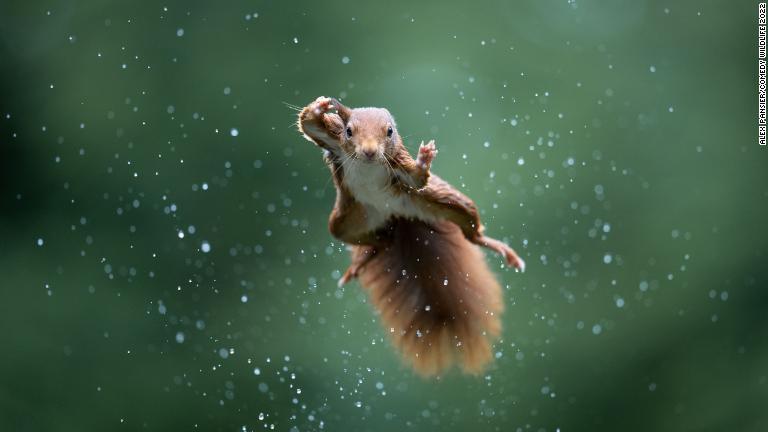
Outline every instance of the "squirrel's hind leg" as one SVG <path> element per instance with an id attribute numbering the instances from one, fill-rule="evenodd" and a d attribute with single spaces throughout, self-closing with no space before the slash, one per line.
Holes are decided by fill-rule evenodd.
<path id="1" fill-rule="evenodd" d="M 352 262 L 338 282 L 339 288 L 357 277 L 359 273 L 363 268 L 376 254 L 376 249 L 371 246 L 351 246 L 352 256 Z"/>
<path id="2" fill-rule="evenodd" d="M 433 185 L 424 192 L 430 197 L 429 205 L 438 216 L 454 223 L 460 228 L 466 239 L 473 243 L 491 250 L 503 256 L 508 265 L 521 271 L 525 271 L 525 263 L 511 247 L 502 241 L 483 235 L 484 228 L 480 220 L 479 213 L 473 202 L 468 198 L 448 185 L 443 180 L 433 176 L 431 181 Z"/>
<path id="3" fill-rule="evenodd" d="M 483 234 L 484 228 L 475 212 L 468 212 L 463 214 L 460 212 L 451 212 L 451 220 L 460 227 L 466 239 L 475 244 L 493 251 L 501 255 L 509 266 L 513 267 L 521 272 L 525 272 L 525 263 L 523 259 L 519 257 L 515 250 L 502 241 L 487 236 Z"/>
<path id="4" fill-rule="evenodd" d="M 523 272 L 525 271 L 525 263 L 523 259 L 519 257 L 515 250 L 502 241 L 482 235 L 479 235 L 469 240 L 478 245 L 487 248 L 496 252 L 503 256 L 506 260 L 507 264 Z"/>

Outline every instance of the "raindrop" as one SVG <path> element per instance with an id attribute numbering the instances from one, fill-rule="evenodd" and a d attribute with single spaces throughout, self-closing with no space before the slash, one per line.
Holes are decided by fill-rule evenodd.
<path id="1" fill-rule="evenodd" d="M 598 335 L 601 334 L 602 330 L 602 326 L 599 324 L 595 324 L 592 328 L 592 332 L 594 335 Z"/>

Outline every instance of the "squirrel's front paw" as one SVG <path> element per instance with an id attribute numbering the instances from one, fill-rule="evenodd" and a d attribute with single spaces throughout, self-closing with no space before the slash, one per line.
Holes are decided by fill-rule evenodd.
<path id="1" fill-rule="evenodd" d="M 332 103 L 332 99 L 324 96 L 321 96 L 307 106 L 306 113 L 310 116 L 314 118 L 321 118 L 323 114 L 324 114 L 335 108 Z"/>
<path id="2" fill-rule="evenodd" d="M 420 145 L 416 162 L 420 168 L 427 170 L 429 169 L 432 162 L 437 153 L 437 150 L 435 145 L 434 140 L 430 140 L 427 144 L 421 143 Z"/>

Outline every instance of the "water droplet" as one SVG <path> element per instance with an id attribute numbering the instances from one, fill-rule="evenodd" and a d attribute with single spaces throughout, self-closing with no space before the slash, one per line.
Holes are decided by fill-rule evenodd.
<path id="1" fill-rule="evenodd" d="M 230 352 L 228 349 L 224 348 L 220 348 L 218 351 L 219 356 L 223 359 L 227 359 L 229 356 Z"/>
<path id="2" fill-rule="evenodd" d="M 594 335 L 598 335 L 601 334 L 602 330 L 602 326 L 599 324 L 595 324 L 592 328 L 592 332 Z"/>

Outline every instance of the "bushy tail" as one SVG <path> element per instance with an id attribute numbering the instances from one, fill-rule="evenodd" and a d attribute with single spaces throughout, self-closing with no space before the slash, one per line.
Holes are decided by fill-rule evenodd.
<path id="1" fill-rule="evenodd" d="M 486 264 L 481 249 L 466 240 L 458 227 L 448 221 L 429 224 L 416 220 L 395 219 L 385 232 L 383 246 L 377 248 L 375 254 L 359 273 L 360 282 L 369 292 L 371 301 L 381 316 L 383 324 L 393 343 L 421 375 L 433 375 L 446 371 L 456 360 L 465 372 L 474 374 L 482 372 L 492 358 L 491 342 L 499 335 L 501 328 L 500 320 L 503 304 L 500 285 Z M 363 253 L 363 249 L 353 248 L 353 261 Z"/>

